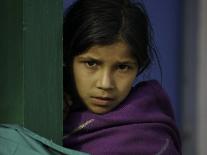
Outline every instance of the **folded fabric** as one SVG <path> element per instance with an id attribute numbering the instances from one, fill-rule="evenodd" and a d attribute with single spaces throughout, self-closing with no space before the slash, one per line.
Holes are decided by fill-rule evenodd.
<path id="1" fill-rule="evenodd" d="M 6 124 L 0 124 L 0 155 L 88 155 L 85 153 L 83 153 L 60 146 L 45 138 L 40 136 L 25 128 L 18 125 Z"/>
<path id="2" fill-rule="evenodd" d="M 64 123 L 64 146 L 73 149 L 90 153 L 94 155 L 181 155 L 181 144 L 179 132 L 176 126 L 172 109 L 169 99 L 165 92 L 157 81 L 146 81 L 140 83 L 134 87 L 128 97 L 117 108 L 110 112 L 102 115 L 92 113 L 88 110 L 82 111 L 72 111 Z"/>

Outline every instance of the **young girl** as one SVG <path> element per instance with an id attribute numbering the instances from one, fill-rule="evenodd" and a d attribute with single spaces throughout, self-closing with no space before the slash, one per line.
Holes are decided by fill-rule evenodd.
<path id="1" fill-rule="evenodd" d="M 172 109 L 166 94 L 158 82 L 154 80 L 141 82 L 134 86 L 134 82 L 139 75 L 151 64 L 153 55 L 156 55 L 152 45 L 151 29 L 148 17 L 142 4 L 140 3 L 134 3 L 129 0 L 78 0 L 67 10 L 64 21 L 64 30 L 63 34 L 64 48 L 64 79 L 65 103 L 71 102 L 67 116 L 64 121 L 64 146 L 70 148 L 96 155 L 155 155 L 174 155 L 181 154 L 180 137 L 176 127 Z"/>

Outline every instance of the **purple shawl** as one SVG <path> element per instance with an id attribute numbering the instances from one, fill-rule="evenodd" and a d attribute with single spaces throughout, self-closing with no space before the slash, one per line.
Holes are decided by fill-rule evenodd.
<path id="1" fill-rule="evenodd" d="M 173 112 L 168 97 L 160 85 L 157 81 L 146 81 L 140 83 L 132 89 L 129 95 L 123 103 L 111 112 L 101 115 L 94 114 L 87 110 L 85 111 L 78 111 L 72 112 L 64 123 L 64 146 L 73 149 L 89 153 L 93 155 L 176 155 L 181 154 L 181 145 L 179 133 L 176 127 Z"/>

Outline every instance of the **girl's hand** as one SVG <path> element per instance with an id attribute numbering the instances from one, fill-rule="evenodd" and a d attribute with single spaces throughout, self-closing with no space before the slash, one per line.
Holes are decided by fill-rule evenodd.
<path id="1" fill-rule="evenodd" d="M 64 92 L 64 101 L 63 114 L 63 119 L 65 120 L 68 115 L 70 110 L 70 106 L 72 105 L 72 101 L 70 97 L 67 93 Z"/>

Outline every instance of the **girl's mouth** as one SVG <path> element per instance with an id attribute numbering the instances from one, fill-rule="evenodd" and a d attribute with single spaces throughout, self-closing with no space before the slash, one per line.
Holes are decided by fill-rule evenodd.
<path id="1" fill-rule="evenodd" d="M 91 97 L 93 105 L 94 104 L 100 106 L 108 106 L 112 103 L 114 99 L 110 97 Z"/>

